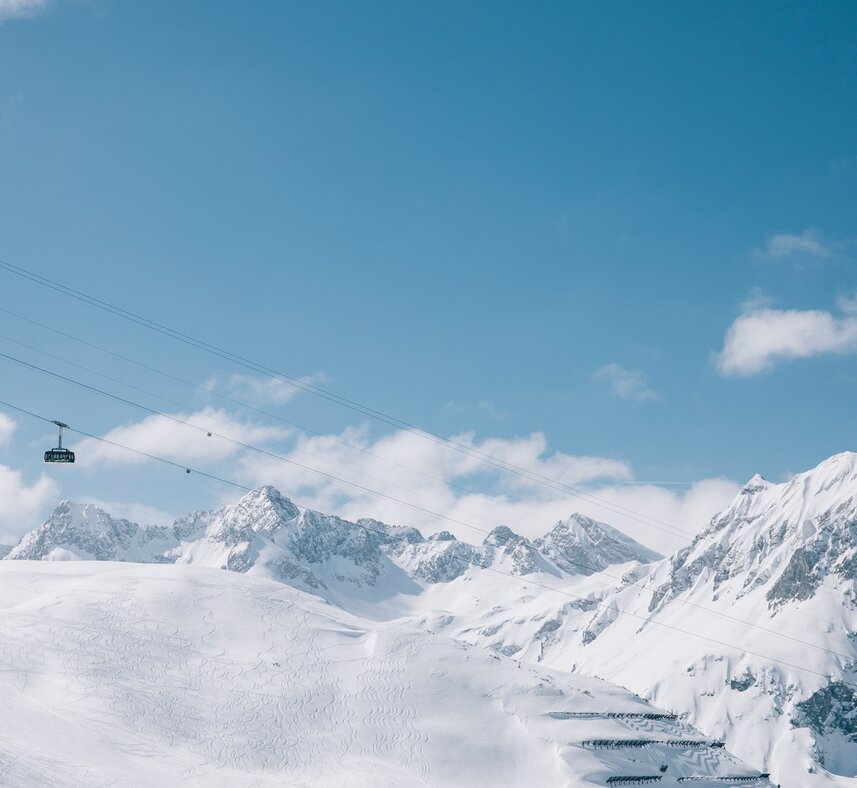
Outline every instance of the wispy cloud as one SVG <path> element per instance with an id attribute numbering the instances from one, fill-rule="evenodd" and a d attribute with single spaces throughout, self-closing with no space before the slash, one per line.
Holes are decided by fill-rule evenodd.
<path id="1" fill-rule="evenodd" d="M 849 315 L 857 315 L 857 293 L 847 296 L 841 296 L 837 301 L 837 305 L 842 312 Z"/>
<path id="2" fill-rule="evenodd" d="M 48 5 L 48 0 L 0 0 L 0 21 L 16 18 L 32 17 L 46 9 Z"/>
<path id="3" fill-rule="evenodd" d="M 12 435 L 17 428 L 18 425 L 16 421 L 4 413 L 0 412 L 0 446 L 8 443 Z"/>
<path id="4" fill-rule="evenodd" d="M 648 386 L 644 375 L 641 371 L 628 369 L 617 363 L 611 363 L 597 369 L 593 374 L 594 379 L 606 381 L 614 395 L 622 399 L 626 399 L 642 401 L 659 399 L 658 394 Z"/>
<path id="5" fill-rule="evenodd" d="M 58 487 L 52 479 L 43 473 L 31 486 L 25 483 L 20 471 L 0 464 L 0 541 L 6 544 L 15 543 L 22 533 L 38 524 L 35 520 L 45 507 L 56 500 L 59 493 Z"/>
<path id="6" fill-rule="evenodd" d="M 844 307 L 840 317 L 824 310 L 781 310 L 752 306 L 735 319 L 726 332 L 722 351 L 715 356 L 716 366 L 724 376 L 750 376 L 770 369 L 780 360 L 808 358 L 826 354 L 844 354 L 857 352 L 857 313 Z M 850 307 L 855 301 L 847 299 L 841 306 Z"/>
<path id="7" fill-rule="evenodd" d="M 477 411 L 492 420 L 500 421 L 507 419 L 511 416 L 511 412 L 502 410 L 498 407 L 494 401 L 490 400 L 481 400 L 477 406 Z"/>
<path id="8" fill-rule="evenodd" d="M 302 377 L 295 383 L 278 378 L 256 376 L 241 374 L 235 374 L 225 379 L 218 377 L 211 377 L 204 386 L 208 389 L 224 393 L 233 398 L 246 401 L 254 405 L 277 404 L 284 404 L 290 401 L 302 391 L 304 385 L 317 386 L 323 385 L 327 382 L 327 378 L 322 372 Z"/>
<path id="9" fill-rule="evenodd" d="M 135 523 L 143 525 L 154 525 L 167 526 L 172 524 L 177 518 L 175 514 L 138 502 L 107 501 L 94 497 L 85 496 L 80 499 L 90 503 L 108 512 L 114 517 L 123 518 Z"/>
<path id="10" fill-rule="evenodd" d="M 851 156 L 830 161 L 829 164 L 831 171 L 838 172 L 846 172 L 850 170 L 857 170 L 857 156 Z"/>
<path id="11" fill-rule="evenodd" d="M 785 233 L 775 234 L 770 237 L 765 247 L 757 252 L 760 256 L 772 259 L 782 259 L 797 256 L 820 258 L 826 258 L 831 256 L 831 250 L 821 239 L 815 230 L 809 229 L 798 235 Z"/>
<path id="12" fill-rule="evenodd" d="M 501 408 L 492 400 L 481 400 L 474 405 L 452 401 L 447 403 L 443 406 L 443 410 L 448 413 L 457 415 L 464 414 L 477 415 L 491 421 L 502 421 L 511 417 L 512 413 Z"/>

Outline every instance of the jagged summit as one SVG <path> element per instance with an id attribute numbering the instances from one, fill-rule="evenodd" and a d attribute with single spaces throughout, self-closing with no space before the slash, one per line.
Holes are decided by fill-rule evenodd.
<path id="1" fill-rule="evenodd" d="M 496 527 L 487 535 L 483 541 L 483 545 L 487 546 L 505 548 L 528 542 L 524 537 L 516 533 L 507 526 L 501 525 Z"/>
<path id="2" fill-rule="evenodd" d="M 289 522 L 300 516 L 301 512 L 293 502 L 273 486 L 268 485 L 247 493 L 234 503 L 225 505 L 213 511 L 196 512 L 178 520 L 175 525 L 182 533 L 193 534 L 205 529 L 207 538 L 225 540 L 235 544 L 250 538 L 252 533 L 263 533 L 272 534 Z"/>
<path id="3" fill-rule="evenodd" d="M 771 486 L 771 483 L 761 475 L 757 473 L 747 482 L 741 490 L 739 494 L 746 495 L 750 495 L 765 489 Z"/>
<path id="4" fill-rule="evenodd" d="M 509 564 L 508 568 L 514 575 L 524 575 L 539 572 L 544 572 L 550 574 L 558 574 L 556 568 L 546 560 L 531 541 L 513 531 L 508 526 L 502 525 L 493 529 L 483 541 L 483 547 L 488 551 L 484 557 L 487 564 L 492 564 L 496 558 L 501 563 Z"/>
<path id="5" fill-rule="evenodd" d="M 637 542 L 616 529 L 578 513 L 574 513 L 565 521 L 559 521 L 549 533 L 534 542 L 534 546 L 546 557 L 570 574 L 589 574 L 606 569 L 610 565 L 635 561 L 646 563 L 661 559 L 661 555 Z"/>

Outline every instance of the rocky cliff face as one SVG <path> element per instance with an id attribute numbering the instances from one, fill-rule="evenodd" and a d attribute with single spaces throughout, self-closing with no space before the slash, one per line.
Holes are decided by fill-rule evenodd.
<path id="1" fill-rule="evenodd" d="M 729 508 L 713 519 L 709 527 L 670 559 L 670 567 L 664 582 L 653 593 L 650 610 L 660 609 L 670 598 L 704 585 L 714 602 L 724 594 L 737 600 L 762 587 L 770 610 L 812 598 L 825 582 L 848 586 L 842 601 L 852 607 L 855 603 L 853 582 L 857 573 L 857 453 L 843 453 L 827 460 L 811 471 L 797 475 L 785 484 L 773 485 L 757 475 L 746 485 Z"/>

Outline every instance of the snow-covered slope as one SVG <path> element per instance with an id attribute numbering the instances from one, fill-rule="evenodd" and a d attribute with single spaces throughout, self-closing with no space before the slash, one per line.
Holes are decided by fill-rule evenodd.
<path id="1" fill-rule="evenodd" d="M 642 777 L 661 786 L 769 785 L 768 781 L 698 732 L 633 695 L 601 681 L 502 659 L 402 621 L 368 621 L 277 581 L 198 567 L 82 562 L 15 562 L 0 563 L 0 690 L 5 708 L 0 733 L 0 783 L 5 785 L 98 786 L 282 786 L 575 786 L 640 784 Z"/>

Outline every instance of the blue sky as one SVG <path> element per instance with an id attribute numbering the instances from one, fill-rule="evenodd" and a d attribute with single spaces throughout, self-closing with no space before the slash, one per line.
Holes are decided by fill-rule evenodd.
<path id="1" fill-rule="evenodd" d="M 0 0 L 0 258 L 132 310 L 445 435 L 460 435 L 576 484 L 590 484 L 634 510 L 692 529 L 735 488 L 723 482 L 691 507 L 680 487 L 651 491 L 611 480 L 743 481 L 757 471 L 778 480 L 856 444 L 853 393 L 857 377 L 857 110 L 857 8 L 851 3 L 197 3 Z M 300 424 L 379 452 L 401 435 L 312 396 L 259 392 L 260 381 L 230 379 L 241 370 L 0 271 L 0 305 L 200 384 L 212 383 Z M 6 498 L 31 502 L 0 510 L 0 536 L 33 524 L 59 495 L 181 512 L 232 494 L 156 467 L 108 458 L 72 469 L 41 468 L 45 428 L 8 412 L 18 425 L 0 433 Z M 187 405 L 183 411 L 0 339 L 0 350 L 171 413 L 198 413 L 224 404 L 0 312 L 0 333 Z M 1 397 L 103 435 L 146 415 L 1 362 Z M 244 483 L 295 485 L 309 503 L 411 520 L 407 513 L 275 472 L 237 453 L 201 453 L 186 460 Z M 552 516 L 572 505 L 472 468 L 457 468 L 403 439 L 396 458 Z M 306 438 L 300 431 L 271 434 L 272 422 L 227 408 L 212 416 L 290 446 Z M 581 456 L 610 477 L 569 470 Z M 640 539 L 668 548 L 665 534 L 638 532 Z M 359 473 L 361 458 L 352 453 L 337 464 Z M 461 503 L 445 486 L 436 505 Z M 379 485 L 393 472 L 385 465 L 374 470 Z"/>

